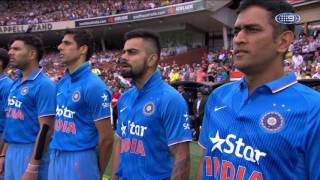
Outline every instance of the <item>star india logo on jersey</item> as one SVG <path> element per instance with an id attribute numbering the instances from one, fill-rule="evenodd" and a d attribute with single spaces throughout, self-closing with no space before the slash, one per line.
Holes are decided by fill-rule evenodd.
<path id="1" fill-rule="evenodd" d="M 221 152 L 221 153 L 232 154 L 239 158 L 244 159 L 250 162 L 259 164 L 261 157 L 266 157 L 267 153 L 264 152 L 251 146 L 246 144 L 243 139 L 244 138 L 239 138 L 235 135 L 233 134 L 229 134 L 224 138 L 220 137 L 219 131 L 217 131 L 215 135 L 215 137 L 209 137 L 209 138 L 213 145 L 211 149 L 211 153 L 217 150 Z"/>
<path id="2" fill-rule="evenodd" d="M 105 108 L 110 107 L 110 104 L 108 102 L 108 96 L 104 93 L 101 97 L 103 102 L 102 103 L 102 107 Z"/>

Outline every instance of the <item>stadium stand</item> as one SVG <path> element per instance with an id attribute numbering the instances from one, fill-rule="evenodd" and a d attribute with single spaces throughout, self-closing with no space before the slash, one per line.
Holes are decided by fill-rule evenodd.
<path id="1" fill-rule="evenodd" d="M 29 1 L 30 0 L 12 1 L 7 0 L 3 1 L 0 1 L 0 11 L 2 12 L 0 16 L 0 26 L 13 25 L 32 24 L 52 22 L 61 21 L 81 19 L 112 15 L 136 11 L 149 9 L 181 3 L 190 1 L 192 0 L 146 0 L 148 1 L 140 0 L 114 0 L 100 1 L 102 0 L 94 1 L 87 0 L 77 1 L 76 0 L 70 1 L 65 0 L 57 2 L 52 0 L 48 1 L 35 0 Z"/>
<path id="2" fill-rule="evenodd" d="M 171 62 L 161 62 L 159 68 L 165 80 L 171 83 L 178 81 L 188 81 L 207 82 L 218 83 L 225 82 L 230 80 L 230 74 L 235 71 L 236 71 L 232 64 L 232 50 L 230 49 L 226 50 L 222 48 L 220 51 L 210 51 L 199 56 L 197 63 L 182 64 L 178 64 L 173 61 Z M 315 38 L 312 36 L 308 36 L 305 34 L 301 34 L 292 44 L 287 56 L 284 69 L 288 72 L 295 72 L 299 80 L 300 79 L 319 78 L 320 62 L 320 34 Z M 98 69 L 97 73 L 109 86 L 111 90 L 118 89 L 122 86 L 128 88 L 129 86 L 129 82 L 124 80 L 118 73 L 117 63 L 121 55 L 121 50 L 110 50 L 105 52 L 96 52 L 90 60 L 93 69 Z M 59 60 L 59 54 L 52 52 L 45 55 L 41 62 L 42 67 L 51 78 L 56 81 L 63 75 L 65 68 L 61 64 Z M 297 64 L 298 62 L 294 60 L 294 52 L 301 56 L 303 60 L 301 63 Z M 168 49 L 163 49 L 161 53 L 163 61 L 170 56 L 165 53 Z M 302 52 L 303 46 L 308 46 L 307 52 Z M 172 58 L 177 54 L 171 54 Z"/>

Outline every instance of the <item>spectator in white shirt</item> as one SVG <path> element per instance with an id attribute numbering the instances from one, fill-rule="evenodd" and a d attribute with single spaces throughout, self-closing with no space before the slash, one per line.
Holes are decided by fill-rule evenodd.
<path id="1" fill-rule="evenodd" d="M 294 51 L 294 53 L 292 57 L 292 61 L 294 65 L 294 69 L 297 69 L 303 62 L 303 57 L 296 51 Z"/>

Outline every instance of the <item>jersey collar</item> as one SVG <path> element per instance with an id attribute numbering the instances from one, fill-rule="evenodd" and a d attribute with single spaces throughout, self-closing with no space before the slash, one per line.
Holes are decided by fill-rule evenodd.
<path id="1" fill-rule="evenodd" d="M 29 75 L 27 80 L 33 81 L 34 80 L 39 76 L 42 71 L 42 69 L 38 69 L 34 71 Z M 22 74 L 23 76 L 22 71 L 20 71 L 21 73 L 18 72 L 17 75 L 18 73 L 19 78 L 22 78 Z"/>
<path id="2" fill-rule="evenodd" d="M 0 74 L 0 81 L 6 78 L 7 77 L 5 73 L 1 73 L 3 74 Z"/>
<path id="3" fill-rule="evenodd" d="M 155 71 L 151 77 L 147 80 L 143 86 L 139 91 L 141 93 L 145 92 L 153 87 L 157 86 L 162 80 L 162 78 L 160 73 L 157 69 L 157 71 Z"/>
<path id="4" fill-rule="evenodd" d="M 74 82 L 78 80 L 85 74 L 88 72 L 90 72 L 90 67 L 89 63 L 85 63 L 81 65 L 80 66 L 75 72 L 74 72 L 70 74 L 68 69 L 66 72 L 71 78 L 71 81 Z"/>
<path id="5" fill-rule="evenodd" d="M 272 92 L 272 93 L 276 93 L 281 91 L 297 83 L 297 79 L 294 73 L 289 73 L 279 79 L 273 81 L 265 84 Z"/>
<path id="6" fill-rule="evenodd" d="M 276 93 L 281 91 L 297 83 L 296 77 L 294 73 L 289 73 L 276 80 L 267 83 L 263 85 L 261 85 L 267 87 L 272 93 Z M 240 81 L 240 88 L 246 88 L 248 87 L 247 82 L 246 83 L 244 76 Z"/>

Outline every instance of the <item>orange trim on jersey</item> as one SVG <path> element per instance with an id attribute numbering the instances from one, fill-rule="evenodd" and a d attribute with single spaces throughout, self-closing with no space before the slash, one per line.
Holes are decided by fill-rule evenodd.
<path id="1" fill-rule="evenodd" d="M 276 93 L 291 86 L 294 84 L 295 84 L 299 81 L 296 80 L 295 81 L 284 86 L 276 89 L 272 91 L 272 93 Z"/>

